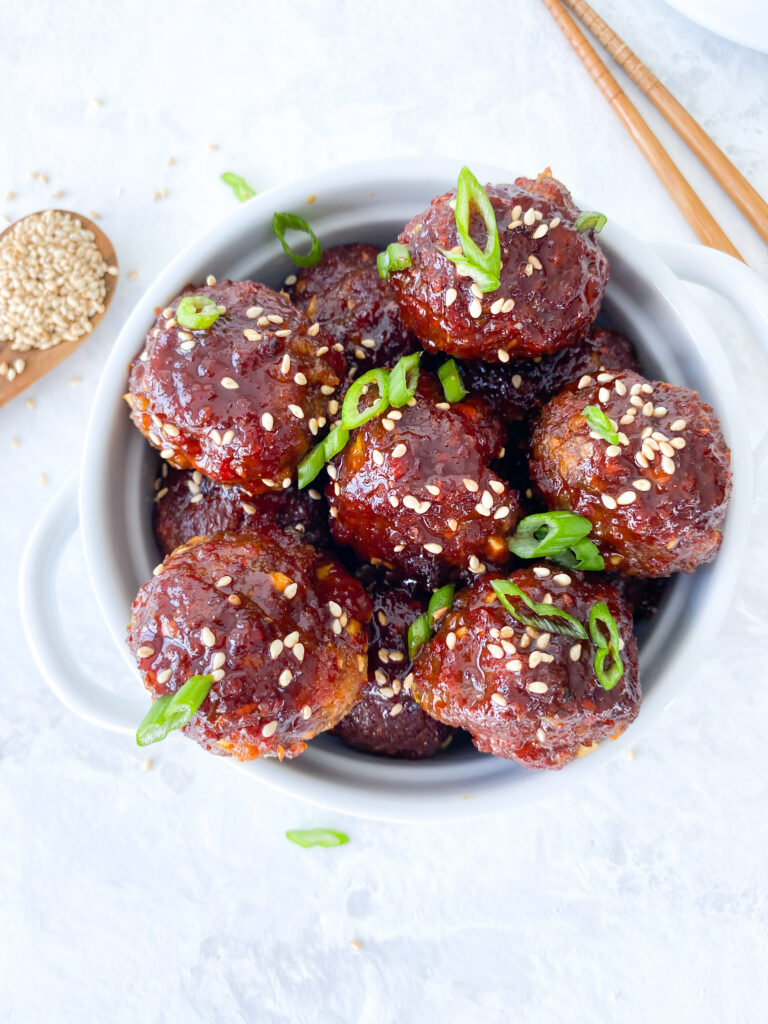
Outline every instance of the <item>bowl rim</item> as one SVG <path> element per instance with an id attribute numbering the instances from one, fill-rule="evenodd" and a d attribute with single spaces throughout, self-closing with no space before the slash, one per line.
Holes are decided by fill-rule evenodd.
<path id="1" fill-rule="evenodd" d="M 475 817 L 533 800 L 546 793 L 572 784 L 586 771 L 593 771 L 631 744 L 670 705 L 697 661 L 697 650 L 712 640 L 735 586 L 746 541 L 746 527 L 752 492 L 752 459 L 733 375 L 724 351 L 690 293 L 654 251 L 610 218 L 604 236 L 627 264 L 660 294 L 706 361 L 713 390 L 717 390 L 716 412 L 731 428 L 724 432 L 732 454 L 733 491 L 721 550 L 710 568 L 710 577 L 698 619 L 673 649 L 652 690 L 644 699 L 637 721 L 617 740 L 570 764 L 564 772 L 528 772 L 525 785 L 515 785 L 509 801 L 500 806 L 498 787 L 465 800 L 466 793 L 448 796 L 413 792 L 406 782 L 416 764 L 425 781 L 430 773 L 441 768 L 440 762 L 400 762 L 391 775 L 402 775 L 404 788 L 395 793 L 360 788 L 331 772 L 320 777 L 290 769 L 303 759 L 280 763 L 267 758 L 244 764 L 225 760 L 272 788 L 334 811 L 387 820 L 443 820 Z M 118 647 L 136 672 L 125 644 L 125 610 L 117 608 L 107 575 L 111 553 L 105 527 L 110 505 L 104 494 L 109 458 L 109 443 L 102 426 L 115 418 L 125 387 L 127 363 L 134 357 L 157 306 L 162 307 L 187 281 L 199 278 L 211 250 L 262 225 L 276 209 L 303 209 L 309 195 L 367 183 L 374 192 L 381 187 L 420 183 L 433 196 L 435 179 L 450 187 L 464 161 L 439 158 L 374 161 L 347 164 L 276 185 L 240 206 L 192 240 L 155 278 L 127 317 L 105 365 L 92 404 L 83 447 L 78 498 L 81 533 L 87 567 L 99 608 Z M 512 180 L 516 176 L 501 168 L 473 163 L 474 172 L 484 181 Z"/>

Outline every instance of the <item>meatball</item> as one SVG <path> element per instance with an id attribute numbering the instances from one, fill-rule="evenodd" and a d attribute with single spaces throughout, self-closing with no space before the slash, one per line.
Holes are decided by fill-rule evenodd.
<path id="1" fill-rule="evenodd" d="M 458 595 L 452 610 L 444 616 L 433 639 L 424 646 L 415 659 L 413 693 L 425 711 L 447 724 L 468 729 L 478 750 L 509 758 L 529 768 L 560 768 L 577 756 L 591 752 L 605 738 L 616 739 L 637 716 L 641 697 L 631 612 L 617 591 L 604 582 L 587 582 L 582 574 L 542 565 L 513 572 L 508 578 L 532 600 L 566 612 L 587 626 L 592 606 L 605 601 L 617 625 L 621 642 L 622 675 L 611 690 L 601 687 L 594 670 L 594 644 L 555 632 L 557 619 L 552 617 L 553 629 L 547 633 L 523 624 L 505 610 L 492 588 L 490 576 L 483 577 Z M 513 606 L 523 612 L 528 610 L 520 599 L 512 599 Z"/>
<path id="2" fill-rule="evenodd" d="M 256 534 L 223 533 L 178 547 L 140 590 L 134 604 L 128 642 L 152 698 L 175 692 L 193 675 L 213 674 L 214 682 L 209 695 L 183 731 L 210 752 L 248 760 L 262 756 L 293 757 L 301 753 L 311 737 L 334 726 L 356 701 L 366 676 L 367 628 L 372 606 L 362 586 L 329 556 L 293 541 L 275 529 Z"/>
<path id="3" fill-rule="evenodd" d="M 408 691 L 411 684 L 411 662 L 408 655 L 407 634 L 409 625 L 425 610 L 425 606 L 402 589 L 387 589 L 373 595 L 373 617 L 371 621 L 368 654 L 368 678 L 361 697 L 333 731 L 349 746 L 368 753 L 412 759 L 429 758 L 450 744 L 455 731 L 427 715 L 413 699 Z"/>
<path id="4" fill-rule="evenodd" d="M 515 359 L 503 366 L 479 360 L 471 360 L 462 364 L 460 369 L 465 387 L 472 393 L 480 394 L 490 402 L 498 415 L 509 421 L 521 421 L 526 419 L 569 383 L 585 374 L 596 374 L 605 370 L 640 370 L 632 343 L 620 333 L 603 328 L 594 328 L 586 337 L 555 353 L 532 359 Z"/>
<path id="5" fill-rule="evenodd" d="M 580 232 L 574 227 L 578 214 L 567 189 L 546 172 L 535 180 L 519 177 L 514 184 L 487 185 L 485 189 L 496 215 L 501 253 L 500 288 L 483 295 L 470 278 L 459 274 L 456 264 L 441 252 L 459 246 L 454 210 L 456 190 L 433 199 L 430 208 L 408 222 L 398 240 L 409 247 L 412 266 L 391 276 L 405 326 L 414 332 L 428 350 L 441 350 L 463 358 L 478 358 L 493 362 L 507 362 L 510 357 L 533 357 L 556 351 L 582 338 L 597 315 L 609 274 L 608 260 L 596 243 L 592 229 Z M 475 240 L 486 234 L 481 217 L 473 208 L 469 231 Z"/>
<path id="6" fill-rule="evenodd" d="M 218 482 L 238 484 L 252 494 L 287 487 L 319 428 L 326 423 L 329 399 L 345 377 L 344 355 L 331 349 L 333 342 L 286 299 L 260 283 L 226 281 L 194 290 L 194 294 L 212 299 L 224 311 L 207 330 L 186 330 L 177 323 L 175 314 L 182 295 L 164 309 L 147 335 L 144 350 L 131 368 L 128 399 L 133 421 L 172 466 L 196 469 Z"/>
<path id="7" fill-rule="evenodd" d="M 372 419 L 354 432 L 344 450 L 329 467 L 330 480 L 326 493 L 331 504 L 331 532 L 337 543 L 349 545 L 360 559 L 381 561 L 398 572 L 431 587 L 451 577 L 452 570 L 468 567 L 474 573 L 485 571 L 485 562 L 504 564 L 509 556 L 505 538 L 514 530 L 518 517 L 518 496 L 487 465 L 503 448 L 503 430 L 481 398 L 448 405 L 434 380 L 422 372 L 413 404 Z"/>
<path id="8" fill-rule="evenodd" d="M 546 503 L 552 509 L 567 509 L 589 518 L 593 525 L 592 534 L 606 560 L 606 567 L 640 577 L 662 577 L 677 572 L 690 572 L 715 556 L 723 537 L 721 533 L 730 493 L 729 453 L 713 410 L 688 388 L 647 380 L 635 372 L 607 372 L 575 381 L 545 406 L 532 435 L 531 477 Z M 612 443 L 590 427 L 582 414 L 586 406 L 596 406 L 612 421 L 619 443 Z"/>
<path id="9" fill-rule="evenodd" d="M 294 488 L 251 496 L 236 485 L 220 485 L 203 476 L 199 471 L 179 471 L 163 465 L 166 474 L 158 479 L 153 525 L 155 538 L 163 554 L 168 554 L 181 544 L 193 537 L 201 537 L 224 531 L 239 532 L 256 532 L 271 525 L 275 525 L 293 535 L 296 540 L 320 547 L 329 547 L 328 508 L 323 496 L 315 489 L 298 490 Z"/>
<path id="10" fill-rule="evenodd" d="M 418 349 L 418 342 L 404 327 L 391 283 L 379 277 L 376 261 L 378 251 L 375 246 L 364 244 L 350 244 L 325 249 L 318 265 L 299 270 L 296 283 L 291 290 L 294 303 L 316 322 L 342 346 L 348 362 L 350 378 L 371 367 L 393 366 L 399 358 Z"/>

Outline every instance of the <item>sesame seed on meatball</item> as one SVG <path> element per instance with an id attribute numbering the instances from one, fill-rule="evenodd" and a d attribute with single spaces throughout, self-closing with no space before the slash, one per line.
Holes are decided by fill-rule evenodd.
<path id="1" fill-rule="evenodd" d="M 297 466 L 328 417 L 328 402 L 345 377 L 344 355 L 331 349 L 333 340 L 315 327 L 283 296 L 258 283 L 225 281 L 186 291 L 163 310 L 146 336 L 145 348 L 131 367 L 128 398 L 134 423 L 168 462 L 178 468 L 197 469 L 218 483 L 237 484 L 253 494 L 289 486 Z M 223 311 L 208 329 L 188 330 L 176 322 L 177 307 L 185 294 L 208 297 Z"/>
<path id="2" fill-rule="evenodd" d="M 348 445 L 329 468 L 330 481 L 325 492 L 331 505 L 331 531 L 336 542 L 350 546 L 361 560 L 378 560 L 431 588 L 451 577 L 453 570 L 485 571 L 486 563 L 503 564 L 509 559 L 506 538 L 514 529 L 518 516 L 518 495 L 487 466 L 503 448 L 504 430 L 481 398 L 448 405 L 434 380 L 422 372 L 413 403 L 370 420 L 352 433 Z"/>
<path id="3" fill-rule="evenodd" d="M 455 190 L 435 198 L 429 208 L 410 220 L 399 237 L 399 242 L 408 245 L 412 266 L 391 276 L 404 323 L 429 351 L 443 351 L 462 358 L 478 358 L 493 362 L 507 362 L 510 357 L 533 357 L 560 350 L 583 336 L 597 316 L 609 274 L 608 260 L 597 244 L 592 229 L 580 233 L 575 226 L 579 214 L 566 187 L 546 173 L 533 180 L 519 177 L 514 184 L 486 185 L 485 190 L 496 217 L 501 253 L 500 288 L 483 294 L 469 276 L 461 276 L 456 264 L 440 250 L 461 252 L 455 217 Z M 469 229 L 473 239 L 482 239 L 486 231 L 479 213 L 473 209 Z"/>
<path id="4" fill-rule="evenodd" d="M 720 544 L 731 488 L 730 453 L 713 410 L 690 389 L 648 379 L 631 372 L 603 372 L 594 377 L 587 373 L 544 406 L 532 436 L 531 477 L 549 508 L 570 510 L 592 521 L 592 535 L 605 556 L 607 568 L 642 577 L 662 577 L 677 572 L 689 572 L 714 558 Z M 595 406 L 607 416 L 617 434 L 608 439 L 592 429 L 583 414 L 586 406 Z"/>
<path id="5" fill-rule="evenodd" d="M 367 669 L 367 626 L 372 608 L 363 587 L 328 555 L 292 541 L 275 529 L 257 534 L 222 533 L 206 539 L 197 539 L 176 549 L 141 588 L 134 603 L 128 640 L 146 687 L 154 699 L 177 691 L 193 675 L 214 675 L 211 691 L 183 731 L 207 750 L 246 761 L 263 756 L 293 757 L 301 753 L 311 737 L 334 726 L 358 698 Z"/>
<path id="6" fill-rule="evenodd" d="M 492 588 L 490 573 L 457 595 L 452 610 L 444 616 L 434 637 L 421 649 L 414 662 L 413 694 L 427 713 L 445 723 L 468 730 L 478 750 L 511 759 L 529 768 L 560 768 L 576 757 L 590 752 L 606 738 L 616 739 L 637 716 L 641 698 L 631 612 L 617 591 L 607 583 L 543 564 L 513 572 L 508 578 L 534 602 L 565 611 L 586 626 L 593 605 L 605 601 L 617 625 L 621 642 L 622 675 L 611 690 L 601 687 L 594 670 L 595 651 L 591 642 L 556 632 L 525 625 L 507 612 Z"/>

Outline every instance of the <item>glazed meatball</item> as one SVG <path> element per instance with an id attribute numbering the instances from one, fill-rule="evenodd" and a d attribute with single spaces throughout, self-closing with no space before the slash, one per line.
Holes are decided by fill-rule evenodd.
<path id="1" fill-rule="evenodd" d="M 604 738 L 616 739 L 637 716 L 641 697 L 631 613 L 617 591 L 603 582 L 587 582 L 582 574 L 566 572 L 543 564 L 513 572 L 509 578 L 532 600 L 566 612 L 587 626 L 592 606 L 605 601 L 615 621 L 623 647 L 620 654 L 624 671 L 612 689 L 604 689 L 595 677 L 593 643 L 554 632 L 544 632 L 520 622 L 502 606 L 487 575 L 459 594 L 451 611 L 444 616 L 433 639 L 422 648 L 414 662 L 413 694 L 426 712 L 448 724 L 468 729 L 478 750 L 511 759 L 529 768 L 560 768 L 577 756 L 591 752 Z M 525 613 L 527 607 L 517 598 L 512 605 Z"/>
<path id="2" fill-rule="evenodd" d="M 356 701 L 367 673 L 367 628 L 372 606 L 361 585 L 328 555 L 292 541 L 275 529 L 257 534 L 223 533 L 179 547 L 163 562 L 156 575 L 141 588 L 134 604 L 128 642 L 152 698 L 175 692 L 192 676 L 213 674 L 214 682 L 209 695 L 183 731 L 207 750 L 247 761 L 262 756 L 293 757 L 304 751 L 308 739 L 334 726 Z"/>
<path id="3" fill-rule="evenodd" d="M 518 516 L 518 496 L 487 465 L 503 448 L 503 430 L 481 398 L 448 405 L 434 380 L 422 372 L 413 404 L 374 418 L 354 431 L 345 449 L 329 467 L 330 480 L 326 493 L 331 505 L 331 531 L 336 542 L 350 546 L 360 559 L 380 561 L 431 588 L 451 576 L 452 570 L 469 568 L 475 574 L 485 570 L 485 563 L 504 564 L 509 557 L 506 538 L 514 529 Z"/>
<path id="4" fill-rule="evenodd" d="M 212 299 L 224 311 L 207 330 L 186 330 L 177 323 L 175 314 L 182 295 L 164 309 L 146 336 L 145 348 L 131 368 L 128 398 L 134 422 L 168 462 L 177 467 L 196 469 L 217 482 L 238 484 L 252 494 L 289 486 L 298 464 L 327 418 L 329 399 L 345 377 L 344 355 L 331 349 L 334 340 L 315 327 L 285 297 L 258 283 L 225 281 L 186 292 Z"/>
<path id="5" fill-rule="evenodd" d="M 426 608 L 402 589 L 387 589 L 372 595 L 374 612 L 370 627 L 368 655 L 368 676 L 360 699 L 333 731 L 349 746 L 364 752 L 403 758 L 416 759 L 431 757 L 450 744 L 455 731 L 427 715 L 413 699 L 408 691 L 411 684 L 411 661 L 408 655 L 407 635 L 408 627 Z"/>
<path id="6" fill-rule="evenodd" d="M 456 190 L 433 199 L 431 206 L 408 223 L 398 239 L 409 247 L 412 266 L 391 276 L 404 322 L 430 351 L 441 350 L 462 358 L 478 358 L 493 362 L 507 362 L 510 357 L 535 357 L 561 349 L 582 337 L 597 316 L 609 274 L 608 262 L 590 230 L 578 232 L 574 225 L 579 214 L 567 189 L 547 172 L 536 179 L 518 178 L 514 184 L 488 185 L 484 188 L 495 211 L 501 252 L 500 288 L 483 295 L 469 277 L 460 275 L 456 265 L 441 250 L 460 252 L 454 209 Z M 484 239 L 485 231 L 480 215 L 473 209 L 469 230 L 474 240 Z"/>
<path id="7" fill-rule="evenodd" d="M 713 410 L 688 388 L 647 380 L 637 373 L 584 375 L 545 406 L 532 435 L 531 477 L 549 508 L 570 510 L 591 519 L 593 536 L 606 559 L 606 567 L 637 576 L 656 577 L 690 571 L 716 556 L 730 493 L 729 453 Z M 597 406 L 612 422 L 619 438 L 616 444 L 592 430 L 582 414 L 587 406 Z"/>
<path id="8" fill-rule="evenodd" d="M 404 327 L 391 283 L 379 277 L 376 261 L 378 251 L 376 247 L 364 244 L 352 244 L 327 248 L 316 266 L 300 270 L 291 292 L 294 303 L 316 322 L 342 346 L 348 362 L 350 378 L 370 368 L 393 366 L 402 356 L 417 350 L 418 342 Z"/>
<path id="9" fill-rule="evenodd" d="M 466 361 L 459 366 L 464 385 L 470 393 L 477 393 L 487 399 L 501 418 L 508 421 L 523 421 L 568 384 L 584 374 L 596 374 L 605 370 L 639 370 L 639 364 L 631 342 L 620 333 L 603 328 L 594 328 L 586 337 L 555 353 L 532 359 L 515 359 L 504 365 L 477 360 Z"/>
<path id="10" fill-rule="evenodd" d="M 318 547 L 329 547 L 328 508 L 323 496 L 315 489 L 298 490 L 294 488 L 252 496 L 235 485 L 220 485 L 203 476 L 199 471 L 182 471 L 173 469 L 164 464 L 165 476 L 158 477 L 153 524 L 155 538 L 163 554 L 167 554 L 191 538 L 210 536 L 221 531 L 242 532 L 257 532 L 266 527 L 275 525 L 293 535 L 296 540 Z"/>

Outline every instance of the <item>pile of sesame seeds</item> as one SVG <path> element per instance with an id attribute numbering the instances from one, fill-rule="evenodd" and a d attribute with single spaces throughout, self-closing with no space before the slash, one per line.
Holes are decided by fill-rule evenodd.
<path id="1" fill-rule="evenodd" d="M 75 341 L 93 330 L 92 319 L 105 311 L 106 275 L 117 275 L 117 266 L 107 266 L 98 248 L 93 232 L 87 230 L 76 216 L 62 211 L 47 210 L 19 220 L 0 240 L 0 342 L 7 342 L 14 351 L 45 350 L 67 341 Z M 18 358 L 11 363 L 0 363 L 0 371 L 10 382 L 25 369 L 24 359 Z"/>

